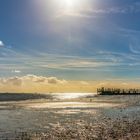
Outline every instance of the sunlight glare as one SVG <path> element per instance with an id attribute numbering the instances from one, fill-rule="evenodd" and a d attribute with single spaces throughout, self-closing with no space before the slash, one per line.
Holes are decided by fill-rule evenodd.
<path id="1" fill-rule="evenodd" d="M 61 2 L 64 8 L 68 10 L 74 9 L 76 7 L 80 4 L 80 1 L 78 0 L 61 0 Z"/>
<path id="2" fill-rule="evenodd" d="M 75 1 L 73 0 L 65 0 L 65 2 L 67 6 L 67 7 L 71 7 L 75 5 Z"/>

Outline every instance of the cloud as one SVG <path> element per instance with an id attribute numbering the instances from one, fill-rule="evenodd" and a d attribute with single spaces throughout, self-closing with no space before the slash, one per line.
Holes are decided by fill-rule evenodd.
<path id="1" fill-rule="evenodd" d="M 23 81 L 22 82 L 22 78 L 16 77 L 12 77 L 10 78 L 4 78 L 0 79 L 0 83 L 1 85 L 10 86 L 21 86 Z"/>
<path id="2" fill-rule="evenodd" d="M 100 8 L 101 7 L 96 8 L 92 9 L 94 8 L 90 9 L 89 13 L 90 12 L 98 14 L 117 14 L 121 13 L 119 14 L 123 13 L 121 14 L 132 13 L 139 13 L 140 11 L 140 2 L 134 2 L 128 5 L 116 6 L 114 6 L 103 8 L 104 7 Z"/>
<path id="3" fill-rule="evenodd" d="M 123 86 L 128 86 L 130 84 L 123 82 L 125 83 L 122 83 Z"/>
<path id="4" fill-rule="evenodd" d="M 3 47 L 4 45 L 4 44 L 0 39 L 0 47 Z"/>
<path id="5" fill-rule="evenodd" d="M 140 2 L 135 2 L 133 3 L 132 3 L 129 5 L 116 6 L 102 7 L 98 6 L 100 7 L 96 6 L 98 7 L 93 6 L 95 7 L 91 6 L 94 4 L 88 4 L 87 6 L 80 9 L 76 11 L 65 11 L 63 10 L 59 12 L 59 16 L 57 17 L 66 16 L 64 15 L 76 17 L 90 18 L 94 18 L 98 16 L 97 14 L 120 14 L 135 13 L 139 13 L 140 11 Z"/>
<path id="6" fill-rule="evenodd" d="M 12 73 L 21 73 L 21 71 L 19 70 L 12 70 Z"/>
<path id="7" fill-rule="evenodd" d="M 65 80 L 60 80 L 55 77 L 47 77 L 32 75 L 25 75 L 27 76 L 17 77 L 19 76 L 7 78 L 1 78 L 0 80 L 0 84 L 6 86 L 10 85 L 17 86 L 22 86 L 24 83 L 24 85 L 31 84 L 44 84 L 42 85 L 47 84 L 63 84 L 68 82 Z"/>
<path id="8" fill-rule="evenodd" d="M 50 64 L 46 65 L 42 64 L 41 67 L 45 68 L 45 67 L 53 69 L 59 69 L 72 70 L 72 69 L 76 70 L 77 68 L 77 70 L 81 69 L 79 70 L 84 69 L 93 69 L 106 66 L 110 66 L 115 65 L 111 62 L 109 62 L 105 61 L 107 62 L 103 61 L 101 62 L 97 60 L 92 59 L 94 60 L 86 60 L 82 59 L 84 60 L 74 60 L 76 61 L 70 60 L 64 61 L 57 64 Z"/>
<path id="9" fill-rule="evenodd" d="M 129 47 L 130 51 L 135 54 L 140 54 L 140 50 L 139 46 L 135 45 L 131 45 L 130 43 Z"/>
<path id="10" fill-rule="evenodd" d="M 58 84 L 56 83 L 62 84 L 67 82 L 64 80 L 59 80 L 55 77 L 49 77 L 51 78 L 47 78 L 48 83 L 51 84 Z"/>
<path id="11" fill-rule="evenodd" d="M 81 84 L 86 86 L 87 85 L 89 85 L 89 83 L 85 81 L 80 81 L 80 85 Z"/>
<path id="12" fill-rule="evenodd" d="M 28 76 L 23 76 L 22 79 L 26 81 L 26 80 L 29 81 L 36 83 L 40 83 L 49 84 L 62 84 L 67 82 L 64 80 L 60 80 L 55 77 L 47 77 L 32 75 L 26 75 Z"/>

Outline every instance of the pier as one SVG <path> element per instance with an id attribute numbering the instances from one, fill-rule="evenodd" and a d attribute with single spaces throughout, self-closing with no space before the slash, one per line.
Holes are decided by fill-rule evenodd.
<path id="1" fill-rule="evenodd" d="M 140 95 L 140 89 L 126 89 L 112 88 L 107 88 L 101 87 L 103 88 L 98 88 L 97 90 L 97 94 L 102 95 Z"/>

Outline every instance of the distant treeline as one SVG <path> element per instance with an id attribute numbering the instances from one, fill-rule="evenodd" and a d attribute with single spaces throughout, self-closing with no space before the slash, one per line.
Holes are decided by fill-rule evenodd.
<path id="1" fill-rule="evenodd" d="M 140 89 L 126 89 L 112 88 L 106 88 L 102 87 L 102 88 L 97 89 L 97 93 L 101 95 L 140 95 Z"/>

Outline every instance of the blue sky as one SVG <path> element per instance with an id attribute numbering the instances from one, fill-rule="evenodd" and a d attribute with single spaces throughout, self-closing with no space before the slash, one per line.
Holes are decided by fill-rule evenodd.
<path id="1" fill-rule="evenodd" d="M 21 76 L 31 74 L 45 76 L 53 76 L 70 80 L 87 80 L 128 79 L 136 80 L 136 79 L 140 78 L 140 24 L 140 0 L 72 0 L 72 4 L 66 0 L 1 0 L 0 2 L 0 77 Z"/>

